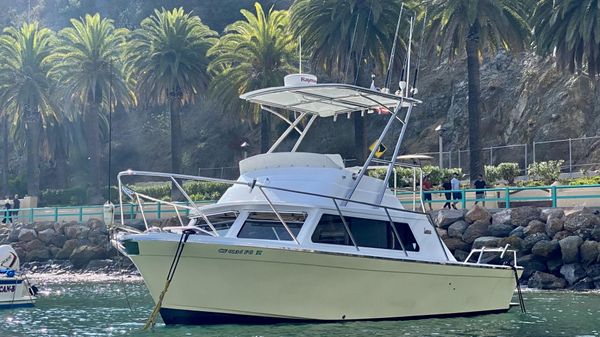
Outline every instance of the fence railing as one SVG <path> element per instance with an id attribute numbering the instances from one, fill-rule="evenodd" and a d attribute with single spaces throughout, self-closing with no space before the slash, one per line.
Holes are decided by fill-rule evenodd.
<path id="1" fill-rule="evenodd" d="M 83 205 L 81 206 L 51 207 L 11 209 L 0 211 L 0 218 L 3 223 L 26 222 L 30 223 L 44 221 L 52 221 L 56 222 L 65 221 L 71 221 L 84 222 L 92 218 L 103 219 L 104 213 L 104 205 Z M 144 203 L 144 213 L 147 219 L 161 219 L 171 217 L 176 215 L 175 207 L 170 207 L 160 203 L 148 203 Z M 125 216 L 128 220 L 137 218 L 140 213 L 139 208 L 137 204 L 126 204 L 124 212 Z M 196 205 L 215 203 L 211 200 L 207 201 L 195 201 Z M 120 212 L 119 205 L 115 205 L 115 220 Z M 189 210 L 181 210 L 180 215 L 188 215 Z M 175 204 L 189 206 L 189 202 L 178 202 Z"/>
<path id="2" fill-rule="evenodd" d="M 422 193 L 430 193 L 432 197 L 429 201 L 421 195 L 424 204 L 438 204 L 455 203 L 460 204 L 462 208 L 466 208 L 470 205 L 476 203 L 489 203 L 488 207 L 494 205 L 498 208 L 507 208 L 521 206 L 562 207 L 566 207 L 582 205 L 600 207 L 600 184 L 588 185 L 541 186 L 525 187 L 518 187 L 510 186 L 493 188 L 481 189 L 439 190 L 434 190 Z M 402 202 L 412 202 L 417 192 L 409 191 L 399 191 L 395 193 Z"/>

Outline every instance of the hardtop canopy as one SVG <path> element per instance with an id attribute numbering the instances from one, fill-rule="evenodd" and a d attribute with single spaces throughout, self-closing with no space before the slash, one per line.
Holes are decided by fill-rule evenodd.
<path id="1" fill-rule="evenodd" d="M 400 104 L 407 107 L 421 101 L 411 98 L 406 98 L 369 89 L 345 84 L 314 84 L 316 85 L 289 87 L 275 87 L 262 89 L 242 94 L 240 98 L 250 102 L 270 107 L 280 108 L 292 111 L 327 117 L 359 111 L 378 110 L 385 107 L 391 111 Z"/>

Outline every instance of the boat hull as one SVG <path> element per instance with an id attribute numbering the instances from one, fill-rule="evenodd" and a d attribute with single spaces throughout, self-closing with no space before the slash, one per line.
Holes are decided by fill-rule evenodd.
<path id="1" fill-rule="evenodd" d="M 29 292 L 29 283 L 25 279 L 18 277 L 0 277 L 0 309 L 4 309 L 20 307 L 29 307 L 34 305 L 36 297 Z"/>
<path id="2" fill-rule="evenodd" d="M 186 324 L 265 323 L 288 321 L 325 321 L 405 319 L 429 317 L 467 315 L 503 312 L 508 310 L 515 285 L 514 271 L 508 268 L 436 263 L 361 256 L 326 252 L 187 242 L 174 277 L 163 299 L 161 314 L 166 324 Z M 177 245 L 174 241 L 140 240 L 135 242 L 135 251 L 128 249 L 129 255 L 141 273 L 155 302 L 165 286 L 166 278 Z"/>

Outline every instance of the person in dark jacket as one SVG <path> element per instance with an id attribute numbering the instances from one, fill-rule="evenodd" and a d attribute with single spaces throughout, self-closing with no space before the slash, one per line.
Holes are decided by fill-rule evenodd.
<path id="1" fill-rule="evenodd" d="M 443 208 L 446 208 L 451 209 L 452 207 L 450 200 L 452 199 L 452 193 L 450 192 L 452 189 L 452 185 L 449 177 L 445 177 L 443 182 L 442 184 L 442 188 L 445 192 L 444 191 L 445 199 L 448 201 L 444 204 Z"/>
<path id="2" fill-rule="evenodd" d="M 11 214 L 11 222 L 12 222 L 16 221 L 20 207 L 20 202 L 18 194 L 15 194 L 13 201 L 12 209 Z"/>

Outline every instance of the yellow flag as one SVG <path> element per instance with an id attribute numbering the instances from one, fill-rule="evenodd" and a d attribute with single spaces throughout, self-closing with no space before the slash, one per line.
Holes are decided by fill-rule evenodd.
<path id="1" fill-rule="evenodd" d="M 380 158 L 381 158 L 386 151 L 387 149 L 385 145 L 384 144 L 380 144 L 376 152 L 375 153 L 375 157 Z M 375 148 L 377 141 L 375 141 L 370 145 L 369 149 L 371 152 Z"/>

